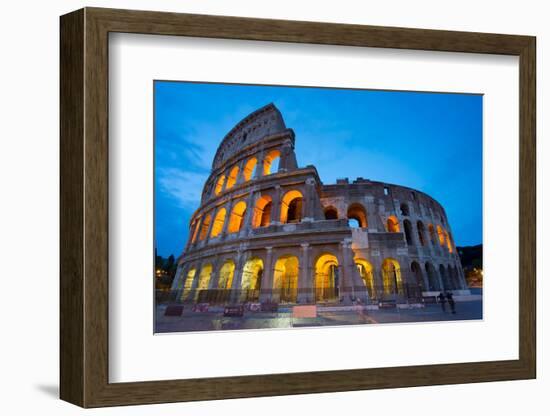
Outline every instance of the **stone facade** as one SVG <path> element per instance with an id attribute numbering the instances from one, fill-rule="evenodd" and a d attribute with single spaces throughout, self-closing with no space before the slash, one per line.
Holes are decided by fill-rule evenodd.
<path id="1" fill-rule="evenodd" d="M 331 185 L 323 184 L 314 166 L 299 167 L 294 150 L 295 138 L 293 130 L 286 127 L 282 115 L 272 103 L 246 117 L 225 136 L 215 155 L 210 176 L 204 186 L 200 205 L 191 218 L 189 240 L 180 258 L 172 289 L 186 302 L 220 302 L 259 301 L 264 303 L 377 302 L 385 299 L 404 301 L 449 290 L 457 294 L 468 294 L 467 286 L 444 208 L 430 196 L 410 188 L 358 178 L 352 181 L 342 179 Z"/>

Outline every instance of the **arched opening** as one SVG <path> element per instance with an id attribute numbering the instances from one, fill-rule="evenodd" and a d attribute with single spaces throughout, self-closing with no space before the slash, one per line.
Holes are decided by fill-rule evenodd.
<path id="1" fill-rule="evenodd" d="M 263 262 L 260 258 L 252 258 L 246 262 L 243 271 L 241 283 L 241 289 L 243 290 L 244 298 L 251 301 L 259 299 L 259 292 L 261 288 L 261 281 L 264 269 Z"/>
<path id="2" fill-rule="evenodd" d="M 302 203 L 303 197 L 300 191 L 295 190 L 291 190 L 284 195 L 281 202 L 281 212 L 280 219 L 281 223 L 286 224 L 284 223 L 300 222 L 302 218 Z"/>
<path id="3" fill-rule="evenodd" d="M 256 205 L 254 209 L 254 215 L 252 225 L 255 228 L 260 227 L 264 227 L 270 225 L 271 221 L 272 199 L 269 195 L 263 195 L 257 200 Z"/>
<path id="4" fill-rule="evenodd" d="M 431 240 L 432 245 L 434 245 L 436 244 L 436 240 L 434 228 L 433 224 L 429 224 L 428 228 L 429 230 L 430 242 Z"/>
<path id="5" fill-rule="evenodd" d="M 406 241 L 408 245 L 413 245 L 414 243 L 413 237 L 412 226 L 409 220 L 404 220 L 404 229 Z"/>
<path id="6" fill-rule="evenodd" d="M 200 218 L 195 221 L 194 226 L 191 242 L 191 243 L 195 243 L 199 232 L 201 220 L 201 218 Z"/>
<path id="7" fill-rule="evenodd" d="M 196 269 L 194 268 L 189 270 L 186 277 L 183 288 L 182 299 L 186 300 L 191 292 L 193 284 L 194 279 L 196 274 Z"/>
<path id="8" fill-rule="evenodd" d="M 417 227 L 418 237 L 419 241 L 422 246 L 425 246 L 426 243 L 425 238 L 425 228 L 423 223 L 421 222 L 423 221 L 417 221 Z"/>
<path id="9" fill-rule="evenodd" d="M 448 251 L 450 252 L 448 253 L 453 253 L 453 249 L 452 242 L 450 236 L 450 235 L 446 230 L 445 233 L 445 237 Z"/>
<path id="10" fill-rule="evenodd" d="M 246 212 L 246 203 L 243 201 L 239 201 L 233 208 L 230 217 L 228 227 L 228 233 L 235 233 L 240 231 L 243 225 Z"/>
<path id="11" fill-rule="evenodd" d="M 387 220 L 387 231 L 390 232 L 396 233 L 400 232 L 399 222 L 398 221 L 396 217 L 392 215 Z"/>
<path id="12" fill-rule="evenodd" d="M 404 203 L 401 203 L 400 207 L 401 215 L 405 216 L 409 216 L 410 214 L 409 208 L 408 204 Z"/>
<path id="13" fill-rule="evenodd" d="M 226 210 L 225 208 L 221 208 L 217 213 L 214 219 L 213 225 L 212 226 L 211 237 L 214 238 L 220 235 L 223 229 L 224 223 L 225 222 Z"/>
<path id="14" fill-rule="evenodd" d="M 218 179 L 218 180 L 215 187 L 215 194 L 218 195 L 220 194 L 223 189 L 223 188 L 225 181 L 225 175 L 221 175 Z"/>
<path id="15" fill-rule="evenodd" d="M 220 269 L 218 281 L 218 289 L 231 289 L 234 275 L 235 268 L 235 264 L 233 260 L 226 260 Z"/>
<path id="16" fill-rule="evenodd" d="M 208 289 L 209 283 L 211 278 L 212 270 L 212 266 L 211 264 L 207 264 L 202 267 L 199 277 L 197 288 L 199 290 L 204 290 Z"/>
<path id="17" fill-rule="evenodd" d="M 239 172 L 239 168 L 236 164 L 231 170 L 227 178 L 226 189 L 231 189 L 235 184 L 237 180 Z"/>
<path id="18" fill-rule="evenodd" d="M 275 173 L 278 171 L 279 167 L 279 163 L 281 152 L 278 150 L 272 150 L 265 156 L 264 161 L 264 173 L 263 171 L 264 176 L 266 175 L 270 175 L 271 173 Z"/>
<path id="19" fill-rule="evenodd" d="M 211 221 L 211 214 L 207 214 L 203 221 L 202 221 L 199 238 L 200 241 L 204 240 L 207 236 L 209 229 Z"/>
<path id="20" fill-rule="evenodd" d="M 362 204 L 356 203 L 352 203 L 348 208 L 347 213 L 347 217 L 350 221 L 352 219 L 356 220 L 361 228 L 366 228 L 368 225 L 367 218 L 367 214 L 366 210 Z"/>
<path id="21" fill-rule="evenodd" d="M 254 157 L 247 161 L 244 167 L 243 172 L 244 179 L 245 181 L 249 181 L 250 179 L 254 178 L 256 171 L 257 161 L 258 160 Z"/>
<path id="22" fill-rule="evenodd" d="M 297 298 L 297 290 L 299 261 L 296 256 L 283 256 L 276 261 L 274 269 L 274 278 L 273 289 L 279 293 L 279 302 L 286 302 L 295 303 Z"/>
<path id="23" fill-rule="evenodd" d="M 445 242 L 445 236 L 443 230 L 440 225 L 437 225 L 437 232 L 439 240 L 439 242 L 440 246 L 444 246 Z"/>
<path id="24" fill-rule="evenodd" d="M 443 286 L 444 290 L 451 290 L 452 288 L 451 282 L 450 281 L 449 276 L 446 269 L 444 265 L 440 265 L 439 267 L 439 271 L 441 278 L 443 282 Z"/>
<path id="25" fill-rule="evenodd" d="M 417 294 L 421 295 L 421 293 L 424 289 L 424 284 L 422 270 L 418 262 L 414 261 L 411 264 L 411 271 L 415 279 L 416 288 L 415 292 L 420 292 Z"/>
<path id="26" fill-rule="evenodd" d="M 437 273 L 434 267 L 430 262 L 426 262 L 425 265 L 426 272 L 427 274 L 429 287 L 429 291 L 437 291 L 441 290 L 440 283 L 440 282 L 437 276 Z"/>
<path id="27" fill-rule="evenodd" d="M 338 262 L 337 257 L 332 254 L 326 253 L 319 257 L 315 264 L 315 295 L 316 301 L 326 301 L 336 299 L 338 299 L 338 287 L 339 279 Z"/>
<path id="28" fill-rule="evenodd" d="M 385 295 L 393 295 L 402 294 L 403 290 L 402 283 L 401 272 L 399 263 L 395 259 L 391 258 L 386 258 L 382 264 L 382 273 L 384 292 Z"/>
<path id="29" fill-rule="evenodd" d="M 375 291 L 374 279 L 373 274 L 373 268 L 371 264 L 367 261 L 363 259 L 355 259 L 355 264 L 358 270 L 359 274 L 364 282 L 368 292 L 369 298 L 373 299 L 377 297 Z"/>
<path id="30" fill-rule="evenodd" d="M 326 221 L 327 220 L 334 220 L 338 219 L 338 213 L 336 208 L 332 206 L 328 206 L 330 207 L 325 208 L 324 213 Z"/>

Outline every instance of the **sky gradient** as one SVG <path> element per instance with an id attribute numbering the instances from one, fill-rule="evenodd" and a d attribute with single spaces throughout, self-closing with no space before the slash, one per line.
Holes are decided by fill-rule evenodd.
<path id="1" fill-rule="evenodd" d="M 477 95 L 315 88 L 213 84 L 156 81 L 154 85 L 155 114 L 155 224 L 157 251 L 160 256 L 180 255 L 187 241 L 190 216 L 199 207 L 202 188 L 208 176 L 217 147 L 227 132 L 249 113 L 271 102 L 280 110 L 287 126 L 296 132 L 296 153 L 299 166 L 315 165 L 324 184 L 334 183 L 337 178 L 349 177 L 350 181 L 358 177 L 410 187 L 425 192 L 442 204 L 446 211 L 457 247 L 482 243 L 482 96 Z"/>

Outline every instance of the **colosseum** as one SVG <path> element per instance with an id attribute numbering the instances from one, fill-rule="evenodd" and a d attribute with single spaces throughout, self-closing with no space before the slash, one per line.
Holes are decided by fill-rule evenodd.
<path id="1" fill-rule="evenodd" d="M 172 288 L 182 302 L 221 304 L 251 302 L 263 304 L 337 304 L 393 302 L 406 303 L 451 290 L 456 296 L 469 294 L 461 265 L 444 208 L 427 194 L 411 188 L 360 178 L 354 180 L 338 179 L 335 184 L 323 184 L 315 166 L 299 167 L 295 151 L 295 133 L 287 127 L 280 112 L 272 103 L 253 112 L 241 121 L 224 137 L 215 154 L 210 175 L 203 188 L 200 206 L 191 217 L 189 239 L 179 261 Z"/>

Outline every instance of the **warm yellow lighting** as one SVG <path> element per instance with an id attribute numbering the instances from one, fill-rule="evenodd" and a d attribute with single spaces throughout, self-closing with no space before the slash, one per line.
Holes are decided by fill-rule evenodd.
<path id="1" fill-rule="evenodd" d="M 396 217 L 392 215 L 393 216 L 388 217 L 387 222 L 387 231 L 389 232 L 396 233 L 400 232 L 400 228 L 398 219 Z"/>
<path id="2" fill-rule="evenodd" d="M 383 261 L 382 268 L 382 272 L 384 292 L 385 294 L 402 293 L 402 281 L 400 267 L 399 263 L 395 259 L 391 258 L 387 258 Z"/>
<path id="3" fill-rule="evenodd" d="M 264 195 L 257 200 L 254 210 L 252 225 L 254 228 L 268 226 L 271 221 L 271 217 L 272 199 L 269 195 Z"/>
<path id="4" fill-rule="evenodd" d="M 244 221 L 244 217 L 246 212 L 246 204 L 244 201 L 240 201 L 234 206 L 230 216 L 228 227 L 228 233 L 234 233 L 240 231 L 242 227 Z"/>
<path id="5" fill-rule="evenodd" d="M 212 266 L 211 264 L 207 264 L 202 267 L 199 277 L 197 289 L 200 290 L 204 290 L 208 289 L 209 284 L 212 272 Z"/>
<path id="6" fill-rule="evenodd" d="M 183 293 L 182 296 L 183 299 L 186 299 L 188 295 L 192 288 L 194 279 L 196 274 L 196 269 L 191 269 L 188 273 L 184 283 Z"/>
<path id="7" fill-rule="evenodd" d="M 370 296 L 372 297 L 374 294 L 374 287 L 373 268 L 371 264 L 367 261 L 363 259 L 359 258 L 354 260 L 356 266 L 361 277 L 364 282 Z"/>
<path id="8" fill-rule="evenodd" d="M 347 216 L 348 219 L 355 219 L 359 224 L 360 228 L 366 228 L 368 225 L 366 209 L 365 210 L 364 206 L 358 203 L 353 203 L 348 207 Z"/>
<path id="9" fill-rule="evenodd" d="M 298 277 L 299 259 L 295 256 L 284 256 L 279 258 L 275 264 L 274 272 L 273 289 L 280 291 L 280 301 L 296 302 Z"/>
<path id="10" fill-rule="evenodd" d="M 317 301 L 326 300 L 334 296 L 338 271 L 338 261 L 337 257 L 327 252 L 319 257 L 315 264 L 315 295 Z"/>
<path id="11" fill-rule="evenodd" d="M 445 236 L 443 231 L 440 225 L 437 225 L 437 232 L 439 240 L 439 242 L 440 246 L 444 246 L 445 242 Z"/>
<path id="12" fill-rule="evenodd" d="M 215 217 L 214 222 L 212 226 L 211 236 L 212 238 L 216 237 L 220 235 L 223 229 L 224 223 L 225 222 L 226 210 L 225 208 L 221 208 L 217 213 Z"/>
<path id="13" fill-rule="evenodd" d="M 281 202 L 281 206 L 280 219 L 281 223 L 294 222 L 299 222 L 302 217 L 302 201 L 303 197 L 301 192 L 297 190 L 291 190 L 286 193 L 283 197 Z"/>
<path id="14" fill-rule="evenodd" d="M 227 260 L 220 269 L 218 283 L 218 289 L 231 289 L 234 275 L 235 267 L 235 263 L 231 260 Z"/>
<path id="15" fill-rule="evenodd" d="M 271 171 L 272 169 L 273 163 L 276 159 L 280 158 L 281 152 L 278 150 L 271 150 L 264 159 L 264 177 L 265 175 L 269 175 L 272 173 L 277 173 Z"/>
<path id="16" fill-rule="evenodd" d="M 256 168 L 257 163 L 257 159 L 253 157 L 247 161 L 244 167 L 243 171 L 244 181 L 248 181 L 252 178 Z"/>
<path id="17" fill-rule="evenodd" d="M 239 171 L 239 167 L 238 166 L 234 166 L 231 170 L 228 177 L 227 178 L 226 189 L 231 189 L 235 184 L 236 183 Z"/>
<path id="18" fill-rule="evenodd" d="M 215 190 L 215 194 L 218 195 L 219 195 L 223 188 L 225 181 L 225 175 L 221 175 L 218 180 L 216 184 Z"/>
<path id="19" fill-rule="evenodd" d="M 211 219 L 211 214 L 208 214 L 204 219 L 201 226 L 199 238 L 200 241 L 204 240 L 206 237 L 207 236 L 210 225 Z"/>
<path id="20" fill-rule="evenodd" d="M 263 273 L 263 263 L 261 259 L 257 258 L 252 258 L 246 262 L 243 271 L 241 285 L 242 290 L 259 290 L 261 286 L 261 280 Z"/>

